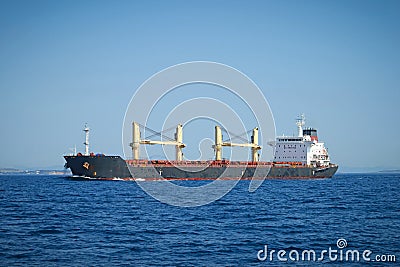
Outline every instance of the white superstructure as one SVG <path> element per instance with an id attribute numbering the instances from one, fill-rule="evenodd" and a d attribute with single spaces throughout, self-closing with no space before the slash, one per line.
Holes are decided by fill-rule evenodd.
<path id="1" fill-rule="evenodd" d="M 288 163 L 295 163 L 317 167 L 322 167 L 329 166 L 330 160 L 327 150 L 324 145 L 325 144 L 318 141 L 317 131 L 312 128 L 303 128 L 305 122 L 304 115 L 301 115 L 296 121 L 298 128 L 298 136 L 281 136 L 276 138 L 276 141 L 270 142 L 268 144 L 274 147 L 274 162 L 283 164 Z"/>

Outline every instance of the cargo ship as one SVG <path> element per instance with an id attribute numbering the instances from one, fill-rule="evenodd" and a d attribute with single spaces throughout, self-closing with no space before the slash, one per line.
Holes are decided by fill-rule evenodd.
<path id="1" fill-rule="evenodd" d="M 254 128 L 252 132 L 251 141 L 247 143 L 240 143 L 222 142 L 221 126 L 215 126 L 215 142 L 213 146 L 215 153 L 215 160 L 184 160 L 182 149 L 186 146 L 183 142 L 182 127 L 180 123 L 176 128 L 175 139 L 164 141 L 141 140 L 140 129 L 141 125 L 135 122 L 132 123 L 133 133 L 131 146 L 133 159 L 124 159 L 120 156 L 89 153 L 89 128 L 85 125 L 85 153 L 76 153 L 64 156 L 66 162 L 65 167 L 70 168 L 73 176 L 87 179 L 148 181 L 163 180 L 205 180 L 228 179 L 316 179 L 332 177 L 338 169 L 338 165 L 331 163 L 327 148 L 319 141 L 316 128 L 302 128 L 305 124 L 304 116 L 300 116 L 296 121 L 298 132 L 298 136 L 280 136 L 267 144 L 273 147 L 274 155 L 272 161 L 260 161 L 258 152 L 261 148 L 258 143 L 258 128 Z M 139 145 L 156 145 L 173 145 L 176 149 L 176 160 L 151 160 L 139 158 Z M 222 158 L 222 150 L 223 146 L 234 146 L 247 147 L 251 148 L 251 161 L 230 161 Z"/>

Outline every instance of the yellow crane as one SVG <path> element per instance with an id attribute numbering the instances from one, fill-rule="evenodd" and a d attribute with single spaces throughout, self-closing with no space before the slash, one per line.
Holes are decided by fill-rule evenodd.
<path id="1" fill-rule="evenodd" d="M 132 125 L 133 134 L 132 135 L 132 143 L 129 144 L 132 148 L 133 159 L 138 160 L 139 158 L 139 148 L 141 144 L 148 145 L 172 145 L 176 147 L 176 159 L 177 161 L 181 161 L 183 160 L 183 156 L 182 149 L 186 146 L 183 142 L 183 138 L 182 125 L 180 124 L 176 127 L 175 138 L 175 140 L 167 141 L 161 141 L 145 140 L 147 139 L 141 140 L 140 137 L 140 126 L 137 122 L 133 122 Z"/>
<path id="2" fill-rule="evenodd" d="M 215 126 L 215 145 L 213 146 L 215 150 L 215 160 L 222 160 L 222 147 L 224 146 L 235 147 L 233 146 L 240 147 L 250 147 L 252 151 L 252 161 L 255 162 L 259 160 L 258 154 L 258 150 L 262 149 L 260 148 L 262 147 L 258 145 L 258 129 L 257 127 L 253 129 L 253 132 L 250 143 L 241 143 L 223 142 L 222 139 L 222 134 L 220 126 Z"/>

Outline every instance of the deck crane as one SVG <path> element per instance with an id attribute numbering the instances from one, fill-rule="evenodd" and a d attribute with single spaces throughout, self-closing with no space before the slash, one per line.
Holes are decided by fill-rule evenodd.
<path id="1" fill-rule="evenodd" d="M 168 141 L 155 141 L 146 139 L 140 140 L 140 126 L 144 127 L 157 135 L 161 135 L 161 133 L 158 133 L 144 126 L 143 126 L 136 122 L 132 122 L 132 129 L 133 133 L 132 137 L 132 143 L 129 144 L 132 148 L 133 159 L 138 161 L 139 157 L 139 148 L 141 144 L 148 145 L 172 145 L 176 147 L 176 161 L 183 161 L 183 155 L 182 150 L 186 145 L 182 142 L 183 140 L 182 124 L 178 124 L 176 128 L 175 136 L 175 140 L 170 138 L 165 138 L 170 140 Z"/>
<path id="2" fill-rule="evenodd" d="M 256 163 L 259 159 L 258 150 L 262 149 L 260 148 L 262 147 L 258 145 L 258 129 L 257 127 L 252 130 L 251 142 L 249 143 L 241 143 L 223 142 L 222 139 L 222 134 L 220 126 L 215 126 L 215 144 L 213 147 L 215 150 L 215 160 L 217 161 L 222 160 L 222 147 L 224 146 L 235 147 L 233 146 L 240 147 L 250 147 L 252 151 L 252 161 Z"/>

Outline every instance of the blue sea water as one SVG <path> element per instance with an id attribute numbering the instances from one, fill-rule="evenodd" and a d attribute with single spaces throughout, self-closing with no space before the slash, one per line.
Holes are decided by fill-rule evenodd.
<path id="1" fill-rule="evenodd" d="M 248 192 L 248 181 L 240 181 L 232 191 L 219 200 L 209 205 L 192 208 L 173 207 L 159 202 L 146 194 L 135 182 L 113 181 L 78 181 L 56 176 L 30 176 L 24 175 L 0 176 L 0 266 L 112 266 L 117 265 L 138 266 L 271 266 L 292 264 L 304 266 L 328 264 L 337 266 L 342 265 L 357 266 L 365 265 L 365 261 L 331 261 L 326 255 L 323 261 L 279 261 L 275 252 L 272 260 L 259 261 L 257 254 L 267 246 L 268 254 L 273 250 L 287 250 L 286 259 L 290 251 L 314 250 L 318 253 L 330 247 L 339 251 L 336 243 L 339 238 L 347 239 L 347 247 L 341 249 L 372 250 L 371 259 L 376 255 L 396 255 L 396 263 L 368 262 L 372 266 L 396 266 L 400 260 L 400 174 L 338 174 L 331 179 L 311 180 L 266 180 L 255 193 Z M 190 181 L 192 186 L 196 186 L 197 181 Z"/>

